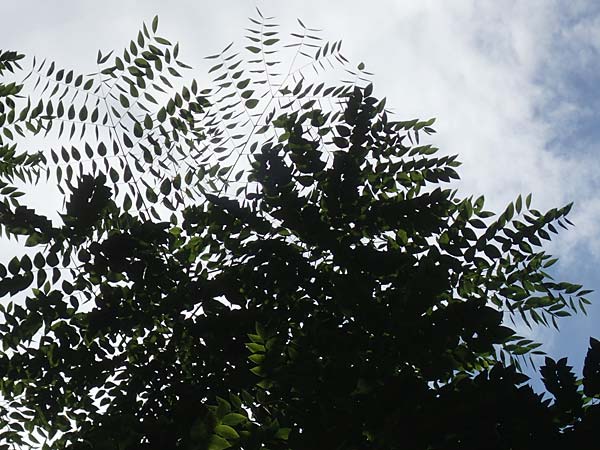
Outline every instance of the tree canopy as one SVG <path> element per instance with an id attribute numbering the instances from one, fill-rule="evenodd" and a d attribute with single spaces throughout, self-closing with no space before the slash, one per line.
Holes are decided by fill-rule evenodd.
<path id="1" fill-rule="evenodd" d="M 0 232 L 28 247 L 0 266 L 1 366 L 0 449 L 20 448 L 125 450 L 144 449 L 471 449 L 582 448 L 598 436 L 600 385 L 600 342 L 592 338 L 580 380 L 565 360 L 546 359 L 540 370 L 547 394 L 535 394 L 521 368 L 542 352 L 540 344 L 515 334 L 515 318 L 530 326 L 554 326 L 589 303 L 582 285 L 554 281 L 546 271 L 557 260 L 543 250 L 543 242 L 568 225 L 569 205 L 541 212 L 532 207 L 531 195 L 519 197 L 498 215 L 484 209 L 484 197 L 462 197 L 451 187 L 459 164 L 456 155 L 439 156 L 438 149 L 420 141 L 433 132 L 433 119 L 397 121 L 374 92 L 363 63 L 354 70 L 341 52 L 341 42 L 326 42 L 299 20 L 299 30 L 282 43 L 274 20 L 259 14 L 251 20 L 247 45 L 241 52 L 231 45 L 212 57 L 212 87 L 179 81 L 190 67 L 179 59 L 179 46 L 157 35 L 158 18 L 143 27 L 122 53 L 97 53 L 98 72 L 87 76 L 34 57 L 28 70 L 18 52 L 0 52 L 0 75 L 15 74 L 15 82 L 0 83 Z M 30 190 L 54 184 L 66 199 L 57 219 L 27 205 Z M 346 70 L 350 80 L 329 84 L 321 81 L 332 66 Z M 290 69 L 281 69 L 283 47 L 293 52 Z M 34 141 L 45 149 L 31 152 Z"/>

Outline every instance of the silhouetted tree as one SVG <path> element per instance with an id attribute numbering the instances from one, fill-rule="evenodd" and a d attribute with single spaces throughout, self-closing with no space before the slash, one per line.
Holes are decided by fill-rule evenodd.
<path id="1" fill-rule="evenodd" d="M 520 367 L 527 356 L 541 353 L 536 342 L 517 336 L 506 320 L 516 316 L 530 325 L 551 325 L 588 304 L 581 286 L 552 280 L 544 270 L 555 262 L 540 246 L 565 223 L 571 205 L 541 213 L 520 196 L 497 216 L 485 210 L 483 198 L 462 198 L 446 184 L 458 178 L 456 156 L 438 156 L 435 147 L 419 143 L 434 121 L 396 121 L 374 95 L 362 63 L 352 74 L 353 81 L 329 87 L 308 81 L 311 70 L 319 76 L 328 64 L 348 67 L 339 42 L 323 43 L 300 21 L 300 31 L 292 35 L 291 47 L 304 62 L 277 76 L 279 36 L 272 20 L 259 14 L 250 26 L 246 60 L 230 47 L 213 57 L 214 88 L 200 91 L 196 81 L 177 87 L 174 81 L 187 66 L 178 59 L 178 46 L 156 35 L 157 18 L 120 55 L 98 53 L 98 73 L 85 76 L 36 59 L 24 82 L 0 84 L 0 225 L 5 236 L 16 237 L 30 248 L 0 267 L 2 324 L 0 449 L 29 444 L 55 449 L 457 449 L 584 448 L 599 437 L 600 343 L 592 338 L 580 384 L 566 361 L 547 359 L 540 371 L 551 399 L 534 393 Z M 43 177 L 54 182 L 67 201 L 58 221 L 25 204 L 19 182 L 36 183 Z M 18 53 L 0 53 L 0 69 L 21 72 Z M 43 137 L 47 151 L 27 153 L 34 136 Z"/>

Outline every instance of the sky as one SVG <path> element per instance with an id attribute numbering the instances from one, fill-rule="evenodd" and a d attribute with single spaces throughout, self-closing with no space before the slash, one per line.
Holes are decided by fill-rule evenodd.
<path id="1" fill-rule="evenodd" d="M 0 32 L 0 47 L 55 60 L 58 65 L 87 73 L 95 71 L 97 50 L 123 49 L 136 35 L 143 21 L 150 23 L 154 15 L 160 15 L 160 34 L 181 44 L 183 60 L 197 69 L 198 81 L 208 83 L 206 55 L 218 52 L 231 41 L 242 42 L 247 20 L 257 5 L 265 15 L 275 16 L 284 31 L 296 31 L 298 17 L 308 26 L 322 29 L 325 39 L 343 40 L 343 54 L 353 62 L 363 62 L 374 75 L 375 95 L 385 98 L 400 120 L 436 117 L 437 134 L 429 140 L 447 154 L 460 154 L 462 180 L 458 185 L 463 195 L 484 194 L 489 208 L 499 212 L 519 194 L 533 193 L 533 205 L 541 210 L 576 202 L 570 217 L 575 227 L 563 232 L 546 248 L 561 259 L 553 273 L 557 279 L 583 284 L 586 288 L 600 290 L 600 279 L 597 268 L 600 261 L 600 197 L 598 192 L 600 161 L 600 3 L 593 0 L 488 0 L 380 0 L 369 2 L 354 0 L 304 0 L 300 2 L 223 0 L 214 2 L 184 0 L 102 1 L 24 1 L 3 3 L 4 22 Z M 545 343 L 544 349 L 555 358 L 566 356 L 580 374 L 590 335 L 600 339 L 600 297 L 594 292 L 588 316 L 563 319 L 559 335 L 551 330 L 537 330 L 533 336 Z"/>

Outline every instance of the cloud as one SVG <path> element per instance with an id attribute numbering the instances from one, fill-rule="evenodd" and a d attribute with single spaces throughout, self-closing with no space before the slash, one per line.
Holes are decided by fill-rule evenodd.
<path id="1" fill-rule="evenodd" d="M 531 1 L 465 2 L 414 2 L 407 8 L 400 1 L 378 26 L 374 37 L 364 43 L 365 58 L 376 73 L 380 91 L 391 97 L 389 102 L 402 118 L 438 116 L 436 143 L 446 152 L 459 154 L 463 163 L 461 188 L 468 193 L 485 194 L 493 209 L 500 210 L 520 193 L 534 192 L 534 206 L 542 209 L 561 206 L 575 199 L 572 218 L 578 226 L 560 236 L 552 248 L 568 258 L 574 258 L 584 245 L 595 259 L 600 258 L 600 212 L 597 207 L 598 168 L 597 138 L 586 134 L 580 123 L 587 118 L 597 118 L 600 105 L 590 89 L 581 91 L 582 80 L 589 82 L 596 77 L 600 44 L 600 16 L 584 2 L 572 3 Z"/>

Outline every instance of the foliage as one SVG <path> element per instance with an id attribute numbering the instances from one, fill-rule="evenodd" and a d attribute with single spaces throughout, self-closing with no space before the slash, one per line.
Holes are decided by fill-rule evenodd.
<path id="1" fill-rule="evenodd" d="M 175 81 L 188 66 L 178 59 L 178 46 L 157 35 L 157 18 L 120 55 L 98 53 L 98 74 L 82 75 L 36 59 L 22 84 L 0 84 L 0 221 L 2 234 L 22 241 L 29 249 L 0 268 L 2 354 L 0 358 L 2 409 L 0 449 L 18 445 L 62 449 L 317 449 L 579 448 L 593 436 L 599 413 L 600 343 L 592 338 L 581 382 L 564 360 L 547 359 L 540 372 L 553 401 L 534 393 L 520 367 L 532 355 L 543 354 L 536 342 L 517 336 L 506 320 L 516 317 L 530 326 L 557 326 L 558 319 L 585 308 L 587 291 L 575 284 L 553 281 L 546 271 L 556 260 L 540 248 L 564 224 L 571 205 L 542 213 L 531 207 L 531 196 L 517 198 L 499 216 L 484 210 L 484 198 L 461 198 L 444 184 L 458 178 L 456 156 L 438 156 L 436 148 L 419 142 L 423 134 L 433 134 L 433 120 L 395 121 L 385 109 L 385 100 L 376 99 L 363 64 L 350 71 L 339 42 L 325 43 L 302 23 L 290 42 L 293 64 L 279 75 L 280 39 L 275 22 L 259 14 L 250 27 L 245 58 L 230 46 L 213 57 L 214 88 L 201 90 L 196 81 L 179 87 Z M 24 204 L 22 183 L 34 183 L 54 182 L 67 201 L 58 221 Z M 353 79 L 330 86 L 319 82 L 329 64 L 349 71 Z M 0 52 L 0 69 L 14 70 L 21 54 Z M 35 137 L 51 147 L 41 152 L 18 151 Z"/>

